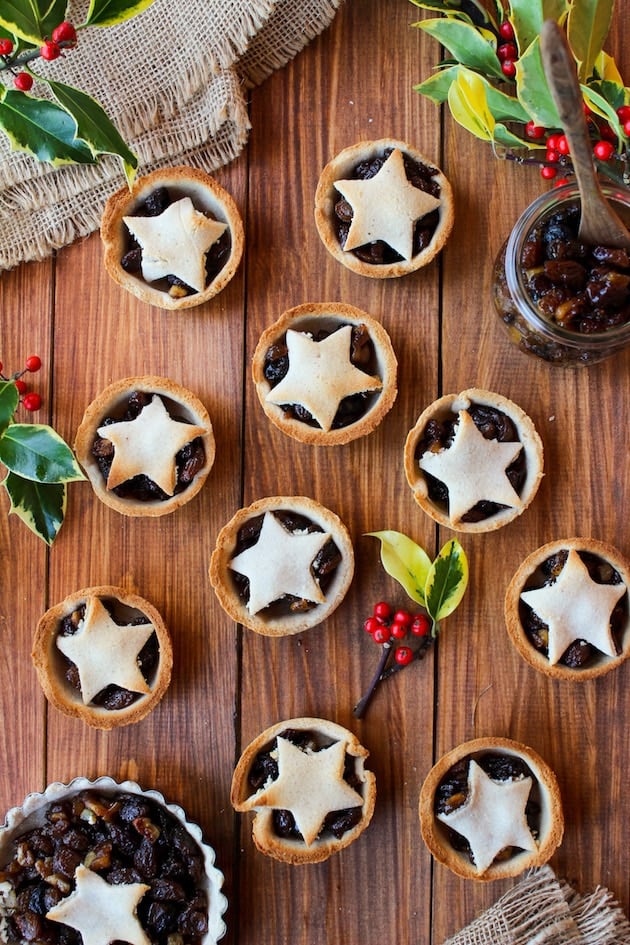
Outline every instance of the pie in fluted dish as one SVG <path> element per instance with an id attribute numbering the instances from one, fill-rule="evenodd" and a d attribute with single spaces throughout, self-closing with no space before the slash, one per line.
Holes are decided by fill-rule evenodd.
<path id="1" fill-rule="evenodd" d="M 354 571 L 354 551 L 348 531 L 337 515 L 312 499 L 301 496 L 274 496 L 261 499 L 237 512 L 219 533 L 210 564 L 209 575 L 221 606 L 235 621 L 263 635 L 282 636 L 297 633 L 319 624 L 333 612 L 343 599 L 350 585 Z"/>
<path id="2" fill-rule="evenodd" d="M 398 277 L 414 271 L 428 264 L 444 246 L 452 229 L 454 216 L 452 188 L 441 170 L 414 148 L 402 141 L 386 138 L 373 141 L 362 141 L 341 151 L 326 165 L 320 177 L 315 196 L 315 220 L 320 237 L 331 254 L 346 267 L 359 274 L 374 278 Z"/>
<path id="3" fill-rule="evenodd" d="M 164 621 L 154 606 L 139 596 L 116 586 L 106 585 L 79 590 L 48 610 L 39 621 L 34 638 L 32 656 L 40 683 L 49 701 L 64 714 L 80 718 L 93 727 L 107 729 L 140 721 L 160 702 L 170 682 L 172 665 L 172 646 Z"/>
<path id="4" fill-rule="evenodd" d="M 131 189 L 125 186 L 111 196 L 105 205 L 101 226 L 101 235 L 105 250 L 104 260 L 107 271 L 117 283 L 144 301 L 165 309 L 184 309 L 204 303 L 222 290 L 233 277 L 242 257 L 244 245 L 244 229 L 238 209 L 232 197 L 209 175 L 197 168 L 177 166 L 154 171 L 138 179 Z"/>
<path id="5" fill-rule="evenodd" d="M 495 392 L 472 388 L 455 395 L 445 395 L 425 409 L 407 436 L 404 452 L 405 473 L 416 501 L 426 513 L 439 523 L 460 532 L 487 532 L 505 525 L 521 514 L 533 500 L 543 474 L 543 445 L 532 421 L 518 405 Z"/>
<path id="6" fill-rule="evenodd" d="M 365 766 L 368 752 L 350 731 L 328 720 L 304 717 L 282 721 L 265 730 L 248 745 L 237 764 L 232 780 L 231 801 L 237 812 L 255 811 L 252 833 L 254 843 L 259 851 L 281 861 L 293 864 L 321 862 L 353 842 L 369 824 L 373 813 L 376 795 L 375 776 Z"/>
<path id="7" fill-rule="evenodd" d="M 589 538 L 572 538 L 552 541 L 537 549 L 523 561 L 509 584 L 505 599 L 505 618 L 510 637 L 521 655 L 535 668 L 551 677 L 581 681 L 605 674 L 621 664 L 630 654 L 630 620 L 629 607 L 630 563 L 614 546 Z"/>
<path id="8" fill-rule="evenodd" d="M 531 748 L 513 740 L 500 737 L 485 737 L 463 743 L 442 757 L 427 775 L 420 793 L 419 814 L 423 838 L 434 858 L 461 877 L 484 881 L 517 876 L 525 870 L 546 863 L 562 840 L 564 823 L 559 787 L 555 775 L 547 763 Z"/>
<path id="9" fill-rule="evenodd" d="M 191 392 L 167 379 L 150 375 L 122 379 L 106 388 L 88 407 L 76 434 L 75 447 L 77 458 L 87 474 L 95 493 L 107 505 L 128 516 L 158 516 L 172 512 L 195 496 L 202 487 L 214 462 L 215 444 L 211 421 L 205 407 Z"/>
<path id="10" fill-rule="evenodd" d="M 396 383 L 397 363 L 388 334 L 376 320 L 353 306 L 339 302 L 302 304 L 287 311 L 261 335 L 254 354 L 252 370 L 258 396 L 265 413 L 272 423 L 288 435 L 300 441 L 317 445 L 342 444 L 372 432 L 391 408 L 397 393 Z"/>

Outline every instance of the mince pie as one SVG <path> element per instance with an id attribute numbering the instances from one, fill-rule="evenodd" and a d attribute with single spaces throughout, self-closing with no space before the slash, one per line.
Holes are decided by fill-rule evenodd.
<path id="1" fill-rule="evenodd" d="M 66 945 L 115 942 L 148 945 L 215 945 L 227 930 L 223 918 L 227 903 L 222 891 L 223 875 L 216 867 L 214 850 L 204 842 L 200 828 L 188 821 L 181 807 L 168 804 L 157 791 L 143 791 L 135 782 L 118 783 L 106 776 L 93 781 L 78 777 L 69 784 L 53 783 L 42 793 L 28 795 L 22 807 L 10 810 L 0 833 L 0 940 L 7 945 L 22 945 L 26 942 Z"/>
<path id="2" fill-rule="evenodd" d="M 532 666 L 549 676 L 580 681 L 602 675 L 619 665 L 630 655 L 630 621 L 629 606 L 630 562 L 612 546 L 593 539 L 573 538 L 549 542 L 528 556 L 518 569 L 509 585 L 505 600 L 505 616 L 510 637 L 520 653 Z"/>
<path id="3" fill-rule="evenodd" d="M 293 496 L 289 497 L 266 497 L 238 511 L 219 533 L 210 564 L 210 579 L 222 607 L 234 620 L 263 635 L 282 636 L 297 633 L 321 623 L 342 601 L 352 580 L 354 569 L 354 551 L 349 534 L 345 526 L 335 514 L 310 498 Z"/>
<path id="4" fill-rule="evenodd" d="M 407 437 L 404 453 L 405 472 L 416 502 L 438 523 L 462 532 L 488 532 L 509 523 L 526 509 L 536 494 L 543 473 L 543 445 L 531 420 L 519 406 L 501 395 L 473 387 L 457 395 L 446 395 L 429 406 L 421 415 Z"/>
<path id="5" fill-rule="evenodd" d="M 368 752 L 351 732 L 330 721 L 314 718 L 295 718 L 272 725 L 249 744 L 237 764 L 232 780 L 231 801 L 237 811 L 255 811 L 252 834 L 257 850 L 278 860 L 293 864 L 320 862 L 352 843 L 369 824 L 374 810 L 376 792 L 375 775 L 364 767 Z"/>
<path id="6" fill-rule="evenodd" d="M 381 325 L 365 313 L 349 305 L 337 303 L 307 303 L 288 310 L 262 334 L 254 354 L 252 370 L 258 396 L 267 417 L 286 434 L 303 442 L 320 445 L 342 444 L 369 433 L 376 428 L 395 400 L 397 363 L 388 334 Z"/>
<path id="7" fill-rule="evenodd" d="M 423 838 L 433 857 L 461 877 L 485 881 L 516 876 L 525 870 L 546 863 L 562 840 L 564 824 L 560 795 L 556 777 L 545 761 L 529 747 L 506 738 L 485 737 L 461 744 L 440 759 L 426 777 L 420 793 L 419 814 Z"/>
<path id="8" fill-rule="evenodd" d="M 41 617 L 35 633 L 32 656 L 44 693 L 53 705 L 67 715 L 78 717 L 93 727 L 105 729 L 140 721 L 160 702 L 170 682 L 172 665 L 172 648 L 168 631 L 158 611 L 145 599 L 114 586 L 98 586 L 77 591 L 50 609 Z"/>
<path id="9" fill-rule="evenodd" d="M 454 215 L 452 188 L 440 169 L 409 145 L 392 138 L 373 141 L 364 141 L 343 150 L 328 163 L 321 175 L 315 195 L 315 220 L 320 237 L 331 254 L 346 267 L 364 276 L 382 278 L 402 276 L 428 264 L 444 246 L 452 228 Z"/>
<path id="10" fill-rule="evenodd" d="M 193 498 L 202 487 L 214 462 L 215 444 L 211 421 L 205 408 L 191 392 L 164 378 L 152 376 L 126 378 L 109 386 L 88 406 L 76 435 L 75 448 L 77 458 L 85 470 L 98 497 L 107 505 L 126 515 L 135 516 L 158 516 L 169 513 Z"/>
<path id="11" fill-rule="evenodd" d="M 131 189 L 125 186 L 111 196 L 105 206 L 101 227 L 101 236 L 105 246 L 105 267 L 116 282 L 145 302 L 166 309 L 183 309 L 198 305 L 213 297 L 225 287 L 235 274 L 243 254 L 244 234 L 242 220 L 233 198 L 211 177 L 200 169 L 180 166 L 155 171 L 137 180 Z"/>

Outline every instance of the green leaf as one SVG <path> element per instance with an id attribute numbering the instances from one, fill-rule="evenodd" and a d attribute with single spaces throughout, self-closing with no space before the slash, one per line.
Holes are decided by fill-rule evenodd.
<path id="1" fill-rule="evenodd" d="M 84 25 L 107 27 L 123 22 L 142 12 L 152 4 L 153 0 L 91 0 L 90 5 Z"/>
<path id="2" fill-rule="evenodd" d="M 540 49 L 540 38 L 536 39 L 519 59 L 516 64 L 517 95 L 520 102 L 535 124 L 547 128 L 560 128 L 560 120 L 548 87 L 544 71 Z"/>
<path id="3" fill-rule="evenodd" d="M 596 60 L 594 70 L 600 80 L 610 81 L 619 86 L 623 87 L 624 83 L 614 58 L 602 50 Z"/>
<path id="4" fill-rule="evenodd" d="M 424 591 L 427 575 L 431 568 L 431 560 L 423 549 L 407 536 L 394 530 L 385 530 L 366 534 L 381 541 L 381 561 L 386 572 L 400 583 L 411 599 L 424 606 L 425 602 Z"/>
<path id="5" fill-rule="evenodd" d="M 10 499 L 10 512 L 15 514 L 39 537 L 49 545 L 53 542 L 63 522 L 66 506 L 66 485 L 60 483 L 46 484 L 34 482 L 9 472 L 3 482 Z"/>
<path id="6" fill-rule="evenodd" d="M 414 86 L 414 90 L 419 93 L 432 100 L 435 104 L 440 105 L 447 100 L 450 87 L 455 80 L 461 67 L 458 64 L 447 68 L 437 70 L 432 76 L 420 83 Z"/>
<path id="7" fill-rule="evenodd" d="M 59 103 L 75 122 L 75 135 L 87 145 L 94 157 L 103 154 L 112 154 L 121 158 L 128 181 L 132 183 L 138 163 L 137 157 L 130 150 L 102 107 L 95 99 L 78 89 L 56 81 L 48 81 L 47 83 Z"/>
<path id="8" fill-rule="evenodd" d="M 496 55 L 495 44 L 490 38 L 492 34 L 483 31 L 467 23 L 454 19 L 431 19 L 418 22 L 417 26 L 435 39 L 449 51 L 460 63 L 489 76 L 500 79 L 504 78 L 499 61 Z"/>
<path id="9" fill-rule="evenodd" d="M 54 28 L 65 19 L 67 0 L 2 0 L 0 7 L 0 26 L 5 27 L 8 31 L 34 45 L 38 46 L 45 37 L 51 35 Z"/>
<path id="10" fill-rule="evenodd" d="M 451 85 L 448 95 L 448 102 L 450 110 L 455 120 L 467 130 L 480 139 L 490 141 L 494 140 L 495 121 L 488 106 L 482 79 L 475 73 L 468 70 L 460 72 L 456 79 Z"/>
<path id="11" fill-rule="evenodd" d="M 617 85 L 607 83 L 595 83 L 581 86 L 585 101 L 591 109 L 607 121 L 621 143 L 624 134 L 616 110 L 620 106 L 624 104 L 624 90 Z"/>
<path id="12" fill-rule="evenodd" d="M 19 394 L 15 383 L 11 380 L 5 381 L 0 379 L 0 437 L 11 422 L 19 402 Z"/>
<path id="13" fill-rule="evenodd" d="M 597 59 L 602 49 L 611 25 L 614 5 L 614 0 L 573 0 L 569 12 L 567 23 L 567 36 L 578 65 L 578 74 L 580 81 L 585 82 L 592 74 Z"/>
<path id="14" fill-rule="evenodd" d="M 425 592 L 426 608 L 433 621 L 436 628 L 439 621 L 452 613 L 460 602 L 465 592 L 468 582 L 468 563 L 464 550 L 456 539 L 451 539 L 443 547 L 434 562 L 427 577 Z"/>
<path id="15" fill-rule="evenodd" d="M 479 0 L 468 0 L 467 12 L 462 11 L 462 4 L 461 0 L 410 0 L 414 5 L 423 9 L 440 12 L 449 17 L 459 18 L 469 23 L 475 23 L 478 25 L 488 25 L 492 22 L 487 11 Z"/>
<path id="16" fill-rule="evenodd" d="M 543 24 L 546 19 L 553 19 L 559 22 L 564 21 L 569 5 L 567 0 L 510 0 L 510 21 L 514 29 L 519 53 L 522 55 L 539 35 Z"/>
<path id="17" fill-rule="evenodd" d="M 72 163 L 92 164 L 96 162 L 93 154 L 85 144 L 75 138 L 75 120 L 57 104 L 14 90 L 7 90 L 0 102 L 0 126 L 6 133 L 14 150 L 26 151 L 41 161 L 57 165 Z"/>
<path id="18" fill-rule="evenodd" d="M 483 76 L 477 76 L 484 83 L 487 104 L 495 120 L 499 122 L 510 121 L 525 123 L 529 120 L 529 115 L 515 96 L 507 94 L 497 88 Z M 439 105 L 447 100 L 450 87 L 465 67 L 459 65 L 456 65 L 443 69 L 418 85 L 414 86 L 415 90 Z"/>
<path id="19" fill-rule="evenodd" d="M 48 425 L 17 423 L 9 426 L 0 440 L 0 461 L 12 472 L 21 477 L 43 483 L 61 483 L 76 480 L 85 479 L 72 452 L 60 436 Z"/>

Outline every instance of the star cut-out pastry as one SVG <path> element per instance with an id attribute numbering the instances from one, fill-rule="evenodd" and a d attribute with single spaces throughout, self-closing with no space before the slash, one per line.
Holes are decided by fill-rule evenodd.
<path id="1" fill-rule="evenodd" d="M 155 629 L 152 623 L 122 626 L 114 621 L 101 601 L 95 596 L 87 600 L 85 614 L 76 633 L 69 635 L 59 635 L 55 640 L 60 651 L 77 666 L 83 703 L 87 704 L 101 691 L 112 684 L 133 692 L 148 693 L 150 689 L 138 666 L 137 657 Z"/>
<path id="2" fill-rule="evenodd" d="M 347 252 L 377 240 L 382 240 L 407 261 L 413 256 L 413 238 L 415 223 L 440 205 L 439 199 L 412 185 L 406 176 L 402 152 L 396 147 L 375 176 L 366 180 L 356 179 L 335 181 L 334 185 L 351 206 L 354 213 L 343 250 Z"/>
<path id="3" fill-rule="evenodd" d="M 172 274 L 198 292 L 202 292 L 206 285 L 205 257 L 208 250 L 220 237 L 227 228 L 227 224 L 219 222 L 206 216 L 195 208 L 189 196 L 171 203 L 160 215 L 146 217 L 136 216 L 123 216 L 125 224 L 142 248 L 142 276 L 148 282 L 152 282 Z"/>
<path id="4" fill-rule="evenodd" d="M 277 737 L 278 778 L 263 788 L 261 793 L 255 795 L 253 806 L 290 810 L 307 847 L 316 839 L 328 812 L 362 806 L 364 800 L 343 778 L 346 749 L 346 743 L 340 741 L 318 751 L 302 750 L 283 737 Z"/>
<path id="5" fill-rule="evenodd" d="M 75 871 L 76 889 L 46 913 L 46 918 L 54 922 L 65 924 L 79 932 L 85 945 L 110 945 L 118 940 L 133 945 L 151 945 L 151 941 L 138 921 L 136 909 L 139 902 L 150 887 L 142 883 L 124 884 L 109 884 L 95 872 L 80 864 Z"/>
<path id="6" fill-rule="evenodd" d="M 137 475 L 144 474 L 163 490 L 168 496 L 173 496 L 177 480 L 176 455 L 188 443 L 207 432 L 204 427 L 174 420 L 169 414 L 161 398 L 155 394 L 150 403 L 144 407 L 135 419 L 108 424 L 98 429 L 98 434 L 114 444 L 114 456 L 107 481 L 107 489 L 112 489 Z"/>
<path id="7" fill-rule="evenodd" d="M 309 334 L 289 329 L 286 333 L 289 367 L 287 374 L 266 396 L 266 400 L 277 405 L 290 404 L 299 404 L 307 410 L 325 431 L 330 430 L 340 403 L 345 397 L 362 392 L 380 390 L 383 383 L 378 377 L 369 376 L 351 363 L 351 348 L 352 326 L 347 324 L 320 341 L 315 341 Z"/>
<path id="8" fill-rule="evenodd" d="M 267 511 L 264 515 L 262 526 L 257 542 L 230 560 L 230 568 L 247 577 L 249 581 L 249 599 L 247 605 L 248 613 L 255 614 L 286 594 L 321 604 L 326 599 L 311 571 L 312 562 L 331 536 L 329 532 L 292 532 L 285 529 L 272 512 Z"/>
<path id="9" fill-rule="evenodd" d="M 532 784 L 531 777 L 498 781 L 492 780 L 475 760 L 471 758 L 468 774 L 468 795 L 465 804 L 451 812 L 437 814 L 438 819 L 467 839 L 471 848 L 477 873 L 482 873 L 491 865 L 500 851 L 507 847 L 513 846 L 528 851 L 535 851 L 537 846 L 526 819 L 525 809 Z"/>
<path id="10" fill-rule="evenodd" d="M 435 452 L 427 451 L 419 458 L 419 467 L 446 485 L 449 495 L 449 519 L 454 525 L 478 502 L 483 500 L 515 508 L 522 507 L 522 501 L 506 474 L 506 470 L 516 458 L 523 447 L 522 442 L 502 442 L 484 437 L 468 411 L 460 410 L 455 434 L 450 447 Z"/>
<path id="11" fill-rule="evenodd" d="M 522 592 L 520 597 L 548 627 L 548 658 L 552 665 L 557 664 L 572 642 L 579 640 L 584 640 L 606 655 L 613 657 L 618 656 L 611 630 L 610 619 L 614 607 L 626 591 L 625 584 L 601 584 L 593 581 L 586 566 L 575 549 L 571 547 L 563 568 L 555 581 L 542 587 Z"/>

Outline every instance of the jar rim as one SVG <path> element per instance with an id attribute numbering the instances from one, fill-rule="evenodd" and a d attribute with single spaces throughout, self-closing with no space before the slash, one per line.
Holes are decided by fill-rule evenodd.
<path id="1" fill-rule="evenodd" d="M 594 351 L 607 348 L 615 344 L 620 344 L 630 336 L 630 321 L 603 331 L 584 334 L 570 330 L 545 318 L 532 300 L 526 286 L 520 261 L 523 247 L 535 224 L 565 206 L 579 205 L 580 197 L 577 183 L 570 182 L 540 195 L 525 209 L 517 220 L 506 243 L 505 260 L 505 278 L 511 295 L 527 308 L 528 318 L 538 331 L 546 337 L 561 342 L 569 347 L 582 348 L 586 345 Z M 600 186 L 606 197 L 630 210 L 630 189 L 612 184 L 604 183 Z"/>

